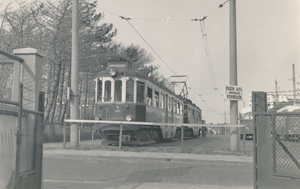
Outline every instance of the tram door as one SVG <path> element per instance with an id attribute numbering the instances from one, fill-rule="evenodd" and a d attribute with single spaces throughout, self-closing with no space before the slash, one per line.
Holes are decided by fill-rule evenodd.
<path id="1" fill-rule="evenodd" d="M 165 123 L 168 123 L 168 115 L 169 117 L 168 113 L 169 103 L 169 98 L 167 94 L 165 96 L 165 107 L 164 105 L 165 109 Z"/>

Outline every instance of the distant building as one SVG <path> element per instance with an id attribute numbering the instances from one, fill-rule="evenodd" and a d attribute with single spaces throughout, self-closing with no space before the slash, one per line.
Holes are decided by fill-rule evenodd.
<path id="1" fill-rule="evenodd" d="M 276 96 L 276 93 L 268 93 L 267 96 L 268 111 L 273 112 L 275 112 L 281 108 L 286 106 L 293 105 L 294 101 L 294 99 L 292 98 L 288 98 L 287 95 L 283 94 L 277 94 Z M 296 99 L 296 104 L 299 104 L 300 106 L 300 100 L 298 96 Z M 252 107 L 252 98 L 250 95 L 250 98 L 249 107 Z M 246 107 L 244 111 L 246 111 L 247 108 Z"/>

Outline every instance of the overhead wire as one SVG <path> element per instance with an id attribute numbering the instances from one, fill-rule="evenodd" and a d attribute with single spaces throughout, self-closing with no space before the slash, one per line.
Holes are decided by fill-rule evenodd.
<path id="1" fill-rule="evenodd" d="M 199 96 L 202 101 L 211 112 L 218 114 L 218 113 L 211 108 L 202 97 L 201 95 L 200 95 L 191 88 L 189 88 L 192 92 Z"/>
<path id="2" fill-rule="evenodd" d="M 159 58 L 177 77 L 177 74 L 162 58 L 147 41 L 138 31 L 131 23 L 129 20 L 132 20 L 132 18 L 122 16 L 115 13 L 107 10 L 100 7 L 96 7 L 96 6 L 90 3 L 84 2 L 86 1 L 80 1 L 82 2 L 95 7 L 99 9 L 103 10 L 111 14 L 119 17 L 122 19 L 126 20 L 127 22 L 142 39 L 148 46 Z M 200 24 L 203 32 L 202 35 L 205 36 L 205 43 L 207 44 L 205 48 L 206 48 L 206 53 L 210 63 L 211 61 L 211 59 L 209 50 L 208 45 L 208 41 L 206 36 L 204 20 L 210 15 L 218 9 L 224 7 L 222 6 L 230 0 L 228 0 L 223 3 L 219 5 L 219 7 L 215 9 L 205 16 L 204 16 L 202 20 L 203 22 L 203 26 L 201 25 L 201 21 Z M 215 78 L 214 77 L 212 64 L 209 63 L 209 69 L 213 79 L 214 90 L 217 90 L 221 96 L 223 96 L 218 90 L 216 86 Z M 202 101 L 212 112 L 217 113 L 209 107 L 205 100 L 202 98 L 203 97 L 191 89 L 191 91 L 198 95 L 201 99 Z M 133 19 L 136 20 L 166 20 L 166 19 Z M 186 20 L 184 19 L 171 19 L 174 20 Z M 198 19 L 193 20 L 195 21 L 199 21 Z M 168 17 L 167 20 L 168 21 Z"/>
<path id="3" fill-rule="evenodd" d="M 200 21 L 200 25 L 202 34 L 203 42 L 204 42 L 204 46 L 206 54 L 208 61 L 208 65 L 211 77 L 213 83 L 214 89 L 216 88 L 216 84 L 214 74 L 212 63 L 212 61 L 209 49 L 207 35 L 205 29 L 204 19 Z"/>
<path id="4" fill-rule="evenodd" d="M 204 46 L 208 62 L 208 65 L 211 77 L 213 84 L 214 90 L 217 91 L 220 96 L 224 96 L 223 95 L 219 90 L 217 87 L 214 74 L 213 65 L 210 51 L 209 46 L 206 30 L 205 25 L 205 19 L 214 12 L 218 9 L 223 7 L 229 0 L 228 0 L 223 3 L 219 5 L 219 7 L 215 9 L 211 12 L 205 16 L 201 19 L 192 19 L 192 21 L 199 21 L 200 23 L 201 31 L 204 44 Z M 225 100 L 224 102 L 224 103 L 226 107 Z M 216 112 L 212 110 L 215 114 Z M 209 109 L 211 109 L 210 107 Z"/>
<path id="5" fill-rule="evenodd" d="M 162 58 L 152 47 L 146 40 L 137 30 L 129 21 L 130 20 L 123 17 L 122 19 L 125 19 L 129 24 L 137 33 L 149 47 L 160 59 L 175 75 L 177 75 L 175 71 L 165 62 Z"/>
<path id="6" fill-rule="evenodd" d="M 122 19 L 126 20 L 128 23 L 134 30 L 142 39 L 148 46 L 159 58 L 175 75 L 177 75 L 175 71 L 165 62 L 162 58 L 154 49 L 141 34 L 137 30 L 131 23 L 129 20 L 132 20 L 132 18 L 122 16 L 107 10 L 99 7 L 96 7 L 97 8 L 98 8 L 105 11 L 110 13 L 121 18 Z M 95 7 L 93 4 L 88 3 L 84 1 L 81 2 L 83 2 L 90 5 Z"/>
<path id="7" fill-rule="evenodd" d="M 228 0 L 223 3 L 219 5 L 219 7 L 215 9 L 211 12 L 205 16 L 201 19 L 192 19 L 192 21 L 199 21 L 200 23 L 201 30 L 202 36 L 204 42 L 204 46 L 206 53 L 206 57 L 207 55 L 209 69 L 213 84 L 215 90 L 222 96 L 223 96 L 217 87 L 216 84 L 214 73 L 212 61 L 211 54 L 209 49 L 208 40 L 205 27 L 205 22 L 204 22 L 207 18 L 210 15 L 218 9 L 223 7 L 229 0 Z"/>

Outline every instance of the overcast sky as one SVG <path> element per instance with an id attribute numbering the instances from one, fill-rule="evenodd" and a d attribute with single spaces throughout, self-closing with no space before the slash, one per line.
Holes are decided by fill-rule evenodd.
<path id="1" fill-rule="evenodd" d="M 159 72 L 167 78 L 174 75 L 188 75 L 189 98 L 203 110 L 203 119 L 215 123 L 224 122 L 224 113 L 229 114 L 229 102 L 224 100 L 223 94 L 225 85 L 229 85 L 229 1 L 221 8 L 217 8 L 227 0 L 125 0 L 99 0 L 97 10 L 106 14 L 102 22 L 113 23 L 119 32 L 115 40 L 126 45 L 133 43 L 144 48 L 156 58 L 153 64 L 160 66 Z M 296 80 L 300 81 L 299 75 L 300 63 L 300 1 L 294 0 L 237 0 L 237 42 L 238 64 L 238 86 L 242 86 L 244 102 L 239 101 L 239 109 L 249 105 L 251 91 L 264 91 L 268 92 L 275 91 L 275 79 L 277 80 L 279 89 L 284 91 L 293 89 L 292 80 L 292 64 L 295 64 L 296 72 Z M 200 19 L 208 15 L 204 22 L 211 62 L 206 54 L 205 47 L 201 31 L 200 22 L 190 20 L 196 18 Z M 118 16 L 130 17 L 129 23 Z M 140 35 L 148 42 L 146 43 L 140 36 Z"/>
<path id="2" fill-rule="evenodd" d="M 174 75 L 188 75 L 187 84 L 189 88 L 189 98 L 202 109 L 204 119 L 209 123 L 217 123 L 224 122 L 224 113 L 229 114 L 229 102 L 224 100 L 223 94 L 225 85 L 229 85 L 229 3 L 223 0 L 98 0 L 97 11 L 105 13 L 102 23 L 112 23 L 118 31 L 115 40 L 125 45 L 136 44 L 145 49 L 155 57 L 153 64 L 161 66 L 158 71 L 167 78 Z M 296 72 L 296 81 L 300 81 L 300 33 L 300 0 L 237 0 L 237 36 L 238 70 L 238 86 L 243 88 L 243 101 L 239 101 L 239 109 L 249 105 L 251 91 L 264 91 L 268 92 L 275 91 L 275 78 L 278 83 L 278 88 L 282 91 L 288 91 L 293 89 L 292 80 L 292 64 L 295 64 Z M 196 18 L 200 19 L 207 16 L 204 22 L 207 43 L 203 39 L 199 21 L 190 21 Z M 129 23 L 118 16 L 130 17 Z M 211 61 L 206 53 L 205 44 L 207 44 Z M 223 8 L 217 8 L 224 3 Z M 292 95 L 291 91 L 285 94 Z M 4 3 L 10 0 L 3 0 Z"/>

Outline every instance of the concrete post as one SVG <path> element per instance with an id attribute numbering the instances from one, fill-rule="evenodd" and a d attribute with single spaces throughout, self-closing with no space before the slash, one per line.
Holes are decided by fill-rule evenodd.
<path id="1" fill-rule="evenodd" d="M 77 0 L 73 0 L 72 11 L 72 48 L 71 69 L 71 88 L 70 109 L 70 118 L 73 119 L 78 119 L 79 107 L 79 96 L 78 85 L 79 65 L 79 58 L 78 54 L 79 50 L 78 41 L 78 29 L 79 11 L 78 7 L 79 1 Z M 71 123 L 70 130 L 70 144 L 71 148 L 78 148 L 79 134 L 79 124 L 77 123 Z"/>
<path id="2" fill-rule="evenodd" d="M 237 84 L 237 50 L 236 29 L 236 0 L 230 0 L 230 74 L 229 72 L 230 78 L 230 85 L 232 85 L 236 86 Z M 239 147 L 238 128 L 234 127 L 230 127 L 230 147 L 231 151 L 239 151 Z M 230 125 L 234 125 L 238 124 L 238 101 L 236 100 L 230 100 Z"/>
<path id="3" fill-rule="evenodd" d="M 23 84 L 24 88 L 24 92 L 23 97 L 27 99 L 28 103 L 24 102 L 23 107 L 23 108 L 31 110 L 38 111 L 39 92 L 42 91 L 42 58 L 43 56 L 36 50 L 38 49 L 30 48 L 23 48 L 21 49 L 17 49 L 13 50 L 14 55 L 16 55 L 24 60 L 22 64 L 23 70 L 21 70 L 21 74 L 19 74 L 23 77 L 21 78 L 20 79 Z"/>
<path id="4" fill-rule="evenodd" d="M 258 142 L 258 125 L 257 116 L 254 114 L 257 113 L 267 112 L 267 94 L 264 92 L 253 91 L 252 94 L 252 105 L 253 123 L 253 164 L 254 171 L 253 169 L 254 176 L 253 174 L 254 182 L 254 187 L 257 188 L 258 178 L 258 150 L 259 146 L 257 146 Z"/>
<path id="5" fill-rule="evenodd" d="M 13 49 L 13 54 L 25 60 L 21 63 L 20 78 L 20 82 L 23 83 L 23 96 L 22 94 L 23 101 L 21 109 L 26 109 L 30 110 L 44 112 L 44 93 L 40 91 L 42 91 L 42 67 L 43 65 L 42 60 L 43 56 L 36 49 L 32 48 Z M 42 115 L 36 117 L 30 114 L 26 118 L 26 124 L 31 126 L 37 124 L 36 130 L 35 147 L 36 150 L 34 160 L 35 158 L 35 174 L 30 175 L 25 179 L 21 179 L 17 181 L 18 189 L 21 185 L 24 188 L 42 188 L 43 186 L 42 162 L 43 156 L 43 141 L 44 119 Z"/>

